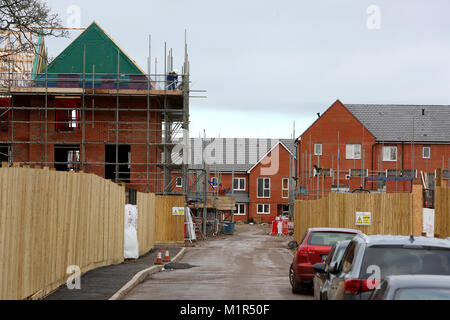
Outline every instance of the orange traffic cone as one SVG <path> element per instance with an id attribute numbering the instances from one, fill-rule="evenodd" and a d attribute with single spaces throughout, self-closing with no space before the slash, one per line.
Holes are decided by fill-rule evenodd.
<path id="1" fill-rule="evenodd" d="M 158 250 L 157 258 L 155 264 L 158 265 L 162 264 L 162 256 L 161 249 Z"/>
<path id="2" fill-rule="evenodd" d="M 171 261 L 169 253 L 169 249 L 167 247 L 166 250 L 163 262 L 169 262 Z"/>

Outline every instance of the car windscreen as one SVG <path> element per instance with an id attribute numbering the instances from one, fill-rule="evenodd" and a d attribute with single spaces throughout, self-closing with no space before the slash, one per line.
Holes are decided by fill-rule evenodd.
<path id="1" fill-rule="evenodd" d="M 352 233 L 334 232 L 327 232 L 315 231 L 310 234 L 307 244 L 312 245 L 332 246 L 337 243 L 335 242 L 346 240 L 351 240 L 356 234 Z"/>
<path id="2" fill-rule="evenodd" d="M 401 289 L 398 289 L 395 294 L 395 300 L 450 300 L 450 288 L 446 289 L 446 288 L 405 288 Z"/>
<path id="3" fill-rule="evenodd" d="M 450 249 L 443 248 L 415 247 L 412 248 L 404 247 L 384 246 L 376 247 L 367 247 L 364 255 L 361 272 L 361 278 L 365 278 L 374 277 L 374 270 L 379 270 L 381 279 L 389 275 L 416 274 L 450 275 Z"/>

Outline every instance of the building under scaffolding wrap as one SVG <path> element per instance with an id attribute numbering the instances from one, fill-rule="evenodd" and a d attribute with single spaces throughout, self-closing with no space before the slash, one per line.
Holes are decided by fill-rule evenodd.
<path id="1" fill-rule="evenodd" d="M 185 164 L 173 164 L 172 159 L 173 139 L 187 133 L 189 129 L 189 65 L 186 43 L 184 62 L 181 74 L 167 76 L 173 69 L 172 51 L 165 49 L 164 74 L 151 74 L 151 67 L 146 73 L 94 22 L 57 57 L 50 63 L 39 69 L 21 70 L 15 69 L 17 55 L 12 55 L 3 60 L 0 83 L 0 156 L 2 162 L 17 163 L 28 166 L 45 166 L 59 170 L 80 170 L 125 183 L 128 187 L 144 192 L 171 193 L 175 183 L 172 179 L 172 171 L 183 172 L 187 177 L 188 171 Z M 36 51 L 34 65 L 39 66 L 42 61 L 43 43 L 40 39 L 40 49 Z"/>

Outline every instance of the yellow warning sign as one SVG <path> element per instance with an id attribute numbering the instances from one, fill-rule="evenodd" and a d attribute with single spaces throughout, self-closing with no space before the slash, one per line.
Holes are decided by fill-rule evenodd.
<path id="1" fill-rule="evenodd" d="M 371 224 L 371 212 L 356 212 L 356 225 L 359 226 L 370 226 Z"/>
<path id="2" fill-rule="evenodd" d="M 186 208 L 182 207 L 173 207 L 172 210 L 172 215 L 177 216 L 184 216 L 184 209 Z"/>

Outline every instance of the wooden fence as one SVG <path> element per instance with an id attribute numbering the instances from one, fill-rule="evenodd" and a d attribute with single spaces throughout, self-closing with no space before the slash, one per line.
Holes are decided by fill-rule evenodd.
<path id="1" fill-rule="evenodd" d="M 125 188 L 93 174 L 51 171 L 47 169 L 13 168 L 0 168 L 0 300 L 9 299 L 39 299 L 45 296 L 66 282 L 68 277 L 67 268 L 72 265 L 79 266 L 82 274 L 97 267 L 124 262 L 124 222 Z M 168 243 L 184 241 L 184 216 L 172 216 L 172 206 L 184 207 L 184 196 L 157 196 L 153 194 L 137 193 L 139 254 L 143 255 L 152 249 L 155 243 Z"/>
<path id="2" fill-rule="evenodd" d="M 376 234 L 421 235 L 422 231 L 422 190 L 420 186 L 414 186 L 412 193 L 367 194 L 345 194 L 331 193 L 328 196 L 318 200 L 297 200 L 295 203 L 295 213 L 294 217 L 295 227 L 294 237 L 296 241 L 300 241 L 307 229 L 313 227 L 337 227 L 358 229 L 367 234 Z M 356 226 L 356 212 L 371 212 L 371 226 Z"/>
<path id="3" fill-rule="evenodd" d="M 83 273 L 97 267 L 122 262 L 124 253 L 124 188 L 92 174 L 76 174 L 72 172 L 61 172 L 23 168 L 0 168 L 0 299 L 12 299 L 41 298 L 65 282 L 68 276 L 67 271 L 68 266 L 75 265 L 80 267 Z"/>
<path id="4" fill-rule="evenodd" d="M 450 188 L 442 186 L 440 187 L 436 187 L 435 194 L 435 234 L 439 235 L 439 237 L 443 238 L 450 237 Z"/>
<path id="5" fill-rule="evenodd" d="M 184 216 L 172 216 L 172 207 L 185 207 L 185 200 L 184 196 L 162 196 L 153 194 L 137 193 L 138 221 L 138 230 L 139 252 L 141 256 L 151 250 L 155 244 L 159 244 L 184 243 L 184 225 L 185 223 Z"/>
<path id="6" fill-rule="evenodd" d="M 159 244 L 164 243 L 179 243 L 184 242 L 184 231 L 185 223 L 184 216 L 176 216 L 172 215 L 172 207 L 185 207 L 185 198 L 181 196 L 156 196 L 155 206 L 156 210 L 155 233 L 155 243 Z"/>

